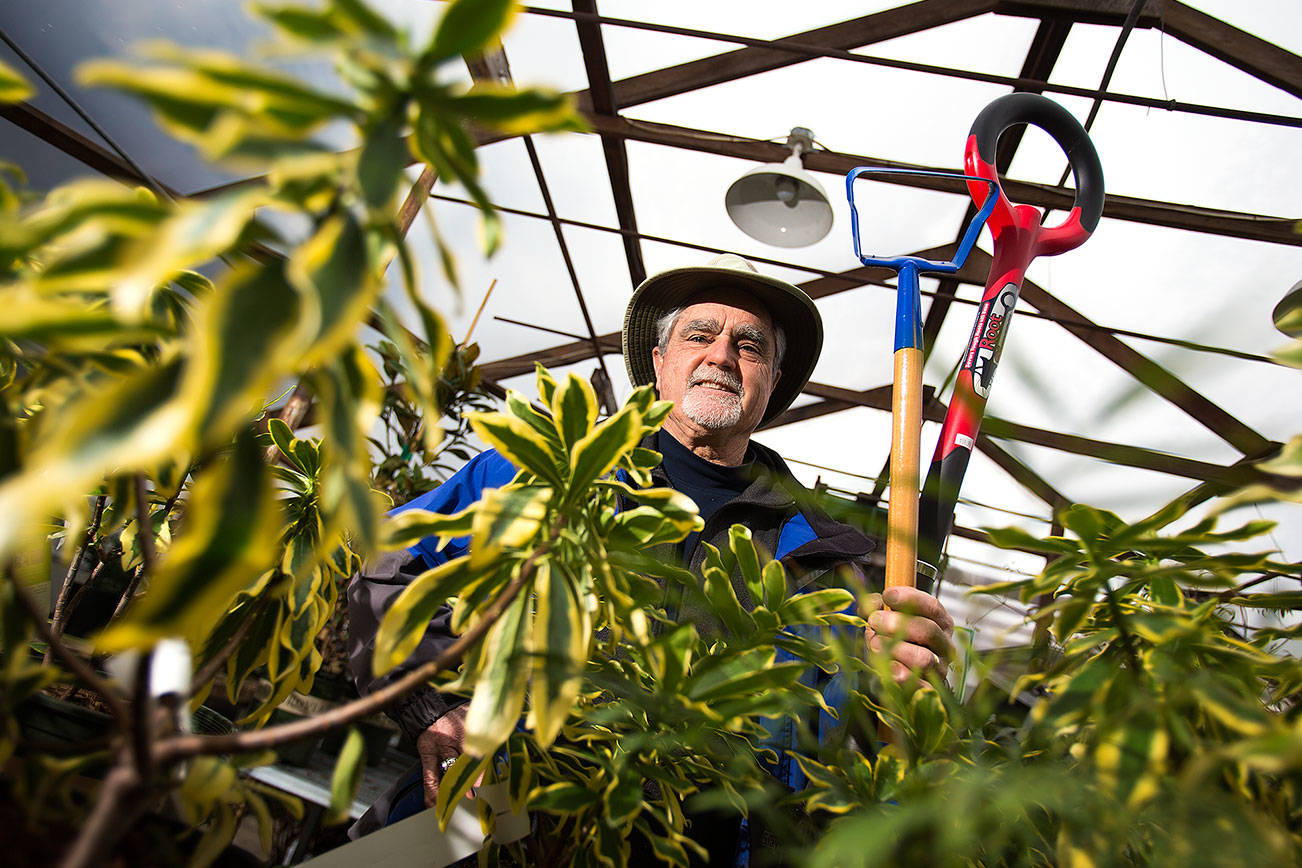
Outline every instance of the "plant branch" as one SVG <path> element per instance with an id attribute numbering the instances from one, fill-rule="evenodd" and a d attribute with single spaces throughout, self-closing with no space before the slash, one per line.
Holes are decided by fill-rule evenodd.
<path id="1" fill-rule="evenodd" d="M 100 561 L 95 567 L 86 581 L 80 586 L 67 604 L 64 616 L 65 624 L 79 608 L 83 599 L 87 594 L 97 583 L 105 567 L 105 561 Z M 64 630 L 60 629 L 58 635 L 63 635 Z"/>
<path id="2" fill-rule="evenodd" d="M 82 541 L 65 577 L 55 604 L 51 622 L 51 632 L 55 635 L 62 635 L 68 603 L 71 595 L 73 580 L 80 569 L 88 550 L 93 544 L 99 529 L 107 500 L 107 494 L 101 494 L 97 498 L 91 522 L 88 526 Z M 43 662 L 47 664 L 51 662 L 51 653 L 48 648 Z M 90 584 L 90 578 L 86 584 Z"/>
<path id="3" fill-rule="evenodd" d="M 125 726 L 130 719 L 130 709 L 109 683 L 92 668 L 90 664 L 70 649 L 60 637 L 53 634 L 47 620 L 18 578 L 9 570 L 8 576 L 14 589 L 15 600 L 35 626 L 38 633 L 50 649 L 76 677 L 101 696 L 121 726 Z"/>
<path id="4" fill-rule="evenodd" d="M 136 590 L 139 585 L 143 572 L 143 564 L 134 570 L 122 594 L 122 596 L 110 617 L 110 622 L 118 620 L 121 616 L 129 602 L 134 595 Z"/>
<path id="5" fill-rule="evenodd" d="M 426 683 L 441 671 L 455 667 L 470 648 L 477 644 L 498 620 L 532 578 L 539 559 L 550 551 L 565 520 L 562 514 L 550 527 L 548 540 L 533 551 L 516 576 L 477 622 L 435 659 L 418 667 L 380 690 L 315 717 L 276 727 L 222 736 L 187 735 L 174 737 L 157 746 L 156 757 L 160 763 L 168 763 L 202 754 L 254 752 L 273 748 L 298 740 L 319 735 L 327 731 L 356 721 L 375 713 Z"/>

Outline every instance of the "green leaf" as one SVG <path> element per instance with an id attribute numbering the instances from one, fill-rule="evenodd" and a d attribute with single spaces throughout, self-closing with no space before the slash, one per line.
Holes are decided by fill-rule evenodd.
<path id="1" fill-rule="evenodd" d="M 412 581 L 394 601 L 385 613 L 377 630 L 374 643 L 373 664 L 376 676 L 382 675 L 407 659 L 419 644 L 431 619 L 440 606 L 450 598 L 462 592 L 466 587 L 492 573 L 498 565 L 491 563 L 473 566 L 468 555 L 446 562 L 422 574 Z"/>
<path id="2" fill-rule="evenodd" d="M 1017 527 L 995 528 L 985 527 L 981 529 L 989 534 L 989 542 L 997 547 L 1009 549 L 1024 549 L 1032 551 L 1059 554 L 1074 554 L 1079 552 L 1079 546 L 1074 542 L 1061 537 L 1039 538 Z"/>
<path id="3" fill-rule="evenodd" d="M 558 432 L 557 424 L 553 419 L 538 410 L 522 395 L 514 390 L 508 390 L 506 397 L 506 412 L 511 416 L 525 422 L 547 442 L 549 451 L 555 455 L 562 455 L 567 449 Z"/>
<path id="4" fill-rule="evenodd" d="M 581 496 L 594 480 L 610 471 L 622 455 L 635 446 L 641 436 L 640 414 L 634 408 L 626 406 L 574 444 L 570 463 L 571 479 L 568 493 L 570 497 Z"/>
<path id="5" fill-rule="evenodd" d="M 524 733 L 516 733 L 510 738 L 508 748 L 508 766 L 507 779 L 509 804 L 513 813 L 520 813 L 524 810 L 525 804 L 534 776 L 534 770 L 529 758 Z"/>
<path id="6" fill-rule="evenodd" d="M 544 406 L 551 407 L 557 383 L 550 372 L 540 363 L 535 362 L 535 376 L 537 389 L 541 400 Z"/>
<path id="7" fill-rule="evenodd" d="M 438 64 L 455 57 L 476 53 L 487 46 L 490 40 L 504 30 L 518 10 L 517 4 L 511 0 L 454 0 L 445 12 L 437 27 L 429 44 L 419 59 L 420 66 L 425 69 L 431 69 Z"/>
<path id="8" fill-rule="evenodd" d="M 587 126 L 575 109 L 572 100 L 568 95 L 535 88 L 522 89 L 489 83 L 479 83 L 467 94 L 451 98 L 448 108 L 481 125 L 510 134 L 524 134 L 541 131 L 586 131 Z"/>
<path id="9" fill-rule="evenodd" d="M 349 343 L 369 315 L 371 307 L 382 286 L 370 268 L 363 231 L 351 214 L 343 214 L 324 220 L 315 234 L 292 253 L 285 271 L 286 278 L 298 292 L 301 304 L 298 329 L 299 353 L 298 365 L 308 365 L 333 358 Z"/>
<path id="10" fill-rule="evenodd" d="M 332 41 L 343 36 L 344 32 L 335 17 L 326 12 L 308 9 L 301 6 L 275 6 L 268 4 L 255 4 L 252 8 L 256 14 L 274 23 L 278 29 L 294 37 L 311 42 L 321 42 Z"/>
<path id="11" fill-rule="evenodd" d="M 557 487 L 561 487 L 562 482 L 557 466 L 559 458 L 553 454 L 546 439 L 524 421 L 501 414 L 472 412 L 465 415 L 475 433 L 495 448 L 509 461 L 518 468 L 526 471 Z"/>
<path id="12" fill-rule="evenodd" d="M 1296 435 L 1282 449 L 1279 455 L 1274 458 L 1259 464 L 1258 467 L 1265 472 L 1292 477 L 1302 477 L 1302 435 Z"/>
<path id="13" fill-rule="evenodd" d="M 435 806 L 435 810 L 440 829 L 445 831 L 456 806 L 479 778 L 487 772 L 492 761 L 492 754 L 476 757 L 468 752 L 460 754 L 450 768 L 446 771 L 440 784 Z"/>
<path id="14" fill-rule="evenodd" d="M 728 699 L 737 698 L 751 700 L 791 686 L 805 669 L 807 664 L 799 661 L 779 664 L 772 663 L 772 654 L 770 650 L 765 664 L 757 667 L 730 666 L 725 672 L 726 677 L 709 679 L 700 683 L 691 682 L 688 695 L 695 701 L 716 704 Z"/>
<path id="15" fill-rule="evenodd" d="M 1093 609 L 1094 601 L 1092 597 L 1086 596 L 1079 597 L 1062 597 L 1052 605 L 1057 614 L 1053 624 L 1053 634 L 1060 643 L 1064 642 L 1077 631 Z"/>
<path id="16" fill-rule="evenodd" d="M 1260 594 L 1241 594 L 1236 596 L 1229 601 L 1229 605 L 1244 606 L 1255 608 L 1272 609 L 1295 611 L 1302 609 L 1302 591 L 1294 591 L 1292 592 L 1264 593 Z"/>
<path id="17" fill-rule="evenodd" d="M 700 524 L 699 518 L 692 516 L 686 521 L 674 521 L 658 510 L 652 507 L 643 506 L 621 512 L 616 515 L 610 533 L 610 540 L 636 547 L 643 547 L 681 540 L 693 529 Z"/>
<path id="18" fill-rule="evenodd" d="M 371 36 L 386 40 L 398 39 L 399 33 L 387 19 L 373 10 L 361 0 L 330 0 L 331 12 L 353 25 L 363 32 Z"/>
<path id="19" fill-rule="evenodd" d="M 113 284 L 112 299 L 114 310 L 124 318 L 143 319 L 156 290 L 188 269 L 212 259 L 234 246 L 244 233 L 257 208 L 267 203 L 267 193 L 255 190 L 238 192 L 199 202 L 188 200 L 174 206 L 174 212 L 157 230 L 139 241 L 128 257 L 129 267 L 123 269 Z"/>
<path id="20" fill-rule="evenodd" d="M 850 607 L 854 602 L 854 595 L 847 590 L 836 588 L 828 588 L 792 595 L 776 611 L 784 624 L 818 623 L 823 616 L 840 612 Z"/>
<path id="21" fill-rule="evenodd" d="M 530 794 L 528 805 L 530 809 L 543 811 L 549 813 L 565 815 L 580 814 L 597 804 L 601 794 L 577 783 L 560 782 L 536 789 Z"/>
<path id="22" fill-rule="evenodd" d="M 597 417 L 598 408 L 595 393 L 588 381 L 572 373 L 561 382 L 548 402 L 565 448 L 570 450 L 590 433 Z"/>
<path id="23" fill-rule="evenodd" d="M 475 756 L 490 757 L 506 739 L 515 727 L 522 712 L 530 669 L 525 657 L 527 651 L 530 598 L 522 593 L 507 609 L 489 631 L 476 657 L 478 668 L 474 693 L 467 713 L 465 744 L 467 752 Z"/>
<path id="24" fill-rule="evenodd" d="M 531 699 L 530 721 L 539 747 L 545 749 L 551 745 L 574 706 L 582 684 L 581 677 L 587 657 L 592 630 L 591 619 L 570 576 L 548 560 L 539 560 L 534 580 L 536 603 L 531 650 L 535 663 Z"/>
<path id="25" fill-rule="evenodd" d="M 780 607 L 787 596 L 787 586 L 785 570 L 780 562 L 776 560 L 771 560 L 764 565 L 761 576 L 763 591 L 762 598 L 764 606 L 775 611 Z"/>
<path id="26" fill-rule="evenodd" d="M 695 626 L 690 623 L 683 623 L 666 631 L 647 647 L 646 654 L 653 671 L 657 675 L 659 689 L 665 692 L 676 693 L 680 691 L 680 685 L 685 675 L 691 666 L 693 652 L 698 638 Z"/>
<path id="27" fill-rule="evenodd" d="M 109 652 L 142 647 L 165 636 L 182 636 L 197 644 L 207 634 L 230 606 L 236 594 L 264 572 L 276 555 L 281 521 L 254 433 L 246 429 L 237 439 L 233 454 L 197 477 L 191 491 L 191 502 L 205 506 L 187 512 L 181 533 L 151 577 L 149 590 L 127 609 L 122 621 L 112 625 L 97 639 L 97 646 Z"/>
<path id="28" fill-rule="evenodd" d="M 225 440 L 236 426 L 251 416 L 265 400 L 279 378 L 293 366 L 294 334 L 301 308 L 298 294 L 291 288 L 280 265 L 255 266 L 247 265 L 233 268 L 220 283 L 218 290 L 195 311 L 195 349 L 187 366 L 179 397 L 190 413 L 197 432 L 206 443 L 215 445 Z"/>
<path id="29" fill-rule="evenodd" d="M 743 580 L 750 593 L 752 600 L 762 600 L 764 595 L 759 558 L 749 529 L 739 524 L 733 524 L 729 530 L 729 546 L 732 551 Z"/>
<path id="30" fill-rule="evenodd" d="M 350 727 L 343 745 L 337 758 L 330 785 L 330 800 L 322 822 L 328 826 L 343 822 L 349 819 L 351 807 L 361 781 L 365 751 L 364 739 L 357 727 Z"/>
<path id="31" fill-rule="evenodd" d="M 188 445 L 187 415 L 174 402 L 181 366 L 179 360 L 173 359 L 114 380 L 75 399 L 60 411 L 27 458 L 27 471 L 0 484 L 0 551 L 8 552 L 32 525 L 45 526 L 46 516 L 64 502 L 82 496 L 110 472 L 125 474 L 154 467 Z"/>
<path id="32" fill-rule="evenodd" d="M 703 571 L 703 589 L 710 606 L 711 614 L 717 616 L 732 634 L 739 637 L 749 635 L 755 628 L 755 623 L 751 614 L 742 608 L 729 575 L 721 570 L 712 567 L 707 563 Z"/>
<path id="33" fill-rule="evenodd" d="M 469 537 L 473 529 L 474 518 L 479 506 L 475 504 L 457 513 L 449 515 L 417 509 L 407 509 L 385 519 L 383 547 L 388 550 L 409 547 L 431 536 L 438 536 L 443 542 L 440 547 L 450 539 L 461 537 Z"/>
<path id="34" fill-rule="evenodd" d="M 477 566 L 495 559 L 500 552 L 524 549 L 538 534 L 543 521 L 547 518 L 552 489 L 542 486 L 508 486 L 498 489 L 491 489 L 485 492 L 474 512 L 470 552 L 471 564 Z"/>
<path id="35" fill-rule="evenodd" d="M 403 133 L 403 124 L 396 119 L 384 119 L 366 132 L 359 158 L 357 171 L 365 202 L 369 207 L 378 211 L 391 205 L 403 170 L 409 159 L 409 150 Z"/>
<path id="36" fill-rule="evenodd" d="M 35 92 L 22 76 L 4 61 L 0 61 L 0 103 L 17 103 L 28 99 L 34 96 Z"/>

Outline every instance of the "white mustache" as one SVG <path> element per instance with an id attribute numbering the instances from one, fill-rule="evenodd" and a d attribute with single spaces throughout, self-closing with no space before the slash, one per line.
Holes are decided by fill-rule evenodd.
<path id="1" fill-rule="evenodd" d="M 689 388 L 704 383 L 720 386 L 740 396 L 743 390 L 740 378 L 736 375 L 730 372 L 720 370 L 707 373 L 697 372 L 693 374 L 688 383 Z"/>

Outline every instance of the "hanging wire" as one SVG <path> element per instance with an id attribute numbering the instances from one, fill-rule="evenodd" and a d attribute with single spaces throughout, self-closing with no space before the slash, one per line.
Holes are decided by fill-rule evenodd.
<path id="1" fill-rule="evenodd" d="M 1103 102 L 1103 97 L 1111 80 L 1126 42 L 1138 19 L 1139 15 L 1148 0 L 1134 0 L 1121 29 L 1120 33 L 1110 56 L 1086 120 L 1083 125 L 1086 132 L 1090 131 Z M 1071 174 L 1070 164 L 1064 171 L 1056 186 L 1063 186 Z M 1046 213 L 1052 209 L 1046 209 Z"/>

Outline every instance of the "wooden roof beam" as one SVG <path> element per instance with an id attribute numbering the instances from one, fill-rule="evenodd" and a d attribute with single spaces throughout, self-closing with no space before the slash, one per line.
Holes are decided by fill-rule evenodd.
<path id="1" fill-rule="evenodd" d="M 1297 219 L 1237 212 L 1107 194 L 1103 212 L 1104 217 L 1211 234 L 1302 247 L 1302 235 L 1295 230 Z M 629 139 L 759 162 L 781 162 L 788 153 L 782 145 L 675 126 L 589 113 L 587 118 L 596 133 L 620 135 Z M 932 167 L 817 149 L 802 156 L 804 169 L 843 176 L 855 167 L 864 165 L 886 168 L 936 169 Z M 1052 185 L 1004 179 L 1001 186 L 1013 202 L 1068 211 L 1074 200 L 1074 191 Z M 966 186 L 961 181 L 927 176 L 888 175 L 875 180 L 905 186 L 943 191 L 968 196 Z"/>
<path id="2" fill-rule="evenodd" d="M 1156 28 L 1265 82 L 1302 98 L 1302 57 L 1176 0 L 1148 0 L 1134 26 L 1145 28 Z M 1133 6 L 1133 0 L 1000 0 L 994 11 L 1002 14 L 1043 18 L 1061 18 L 1083 23 L 1120 26 Z"/>
<path id="3" fill-rule="evenodd" d="M 680 94 L 806 61 L 808 57 L 773 48 L 747 47 L 613 82 L 613 93 L 616 110 Z M 922 31 L 989 12 L 997 5 L 995 0 L 922 0 L 915 3 L 785 37 L 789 41 L 842 50 L 853 49 Z M 591 91 L 581 91 L 577 95 L 583 107 L 594 105 Z"/>
<path id="4" fill-rule="evenodd" d="M 628 158 L 624 138 L 614 135 L 601 135 L 601 141 L 619 227 L 626 231 L 622 237 L 632 286 L 637 286 L 645 279 L 646 273 L 637 226 L 631 187 Z M 617 109 L 600 24 L 577 17 L 575 24 L 589 84 L 587 95 L 592 108 L 599 113 L 613 115 Z M 596 0 L 573 0 L 574 11 L 596 14 Z"/>
<path id="5" fill-rule="evenodd" d="M 1236 465 L 1228 467 L 1127 444 L 1116 443 L 1034 427 L 988 415 L 982 422 L 982 434 L 992 439 L 1014 441 L 1122 465 L 1223 485 L 1242 485 L 1250 481 L 1246 470 Z M 859 391 L 810 382 L 804 394 L 816 395 L 824 400 L 790 409 L 766 427 L 772 428 L 854 407 L 864 407 L 885 411 L 891 410 L 891 385 L 886 385 Z M 944 422 L 946 407 L 934 399 L 934 389 L 925 386 L 924 403 L 924 419 L 938 423 Z"/>

